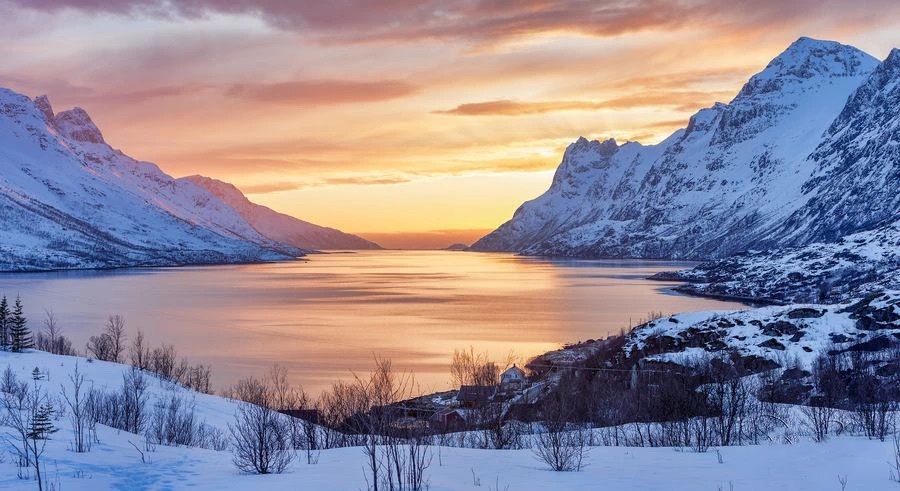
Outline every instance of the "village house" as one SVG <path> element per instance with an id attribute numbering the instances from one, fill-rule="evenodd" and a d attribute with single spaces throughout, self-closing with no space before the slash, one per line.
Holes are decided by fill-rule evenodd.
<path id="1" fill-rule="evenodd" d="M 460 387 L 457 397 L 457 401 L 462 408 L 473 409 L 483 407 L 493 400 L 497 392 L 497 386 L 464 385 Z"/>
<path id="2" fill-rule="evenodd" d="M 526 381 L 526 377 L 525 372 L 514 364 L 514 365 L 501 374 L 500 389 L 502 392 L 506 393 L 522 389 L 525 385 Z"/>
<path id="3" fill-rule="evenodd" d="M 432 426 L 433 427 L 443 431 L 456 431 L 464 428 L 466 424 L 466 420 L 462 410 L 455 408 L 444 408 L 434 413 L 429 420 Z"/>

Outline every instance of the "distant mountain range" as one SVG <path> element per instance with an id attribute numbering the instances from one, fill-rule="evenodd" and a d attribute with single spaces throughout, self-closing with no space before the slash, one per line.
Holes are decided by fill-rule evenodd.
<path id="1" fill-rule="evenodd" d="M 549 189 L 539 197 L 522 205 L 510 220 L 474 244 L 472 250 L 516 252 L 535 255 L 623 258 L 717 259 L 746 251 L 803 247 L 815 243 L 832 243 L 846 236 L 891 225 L 900 217 L 900 50 L 895 50 L 882 62 L 855 48 L 834 42 L 800 38 L 751 78 L 729 104 L 718 103 L 693 115 L 686 126 L 656 145 L 579 140 L 568 147 Z M 854 241 L 879 235 L 854 236 Z"/>
<path id="2" fill-rule="evenodd" d="M 376 244 L 336 230 L 317 226 L 251 203 L 232 185 L 196 176 L 177 180 L 161 171 L 155 164 L 136 160 L 109 146 L 87 113 L 79 107 L 55 114 L 46 95 L 32 99 L 7 89 L 0 89 L 0 271 L 24 271 L 53 269 L 233 263 L 291 259 L 316 249 L 337 248 L 343 249 L 378 248 Z"/>

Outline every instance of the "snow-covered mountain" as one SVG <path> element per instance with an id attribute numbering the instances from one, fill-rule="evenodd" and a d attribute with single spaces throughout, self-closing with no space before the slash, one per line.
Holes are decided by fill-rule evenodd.
<path id="1" fill-rule="evenodd" d="M 195 175 L 179 179 L 193 183 L 205 189 L 234 209 L 241 216 L 255 229 L 264 236 L 304 249 L 324 250 L 335 249 L 380 249 L 379 245 L 354 235 L 345 233 L 335 229 L 319 226 L 273 210 L 267 207 L 250 202 L 235 185 L 203 176 Z"/>
<path id="2" fill-rule="evenodd" d="M 205 189 L 187 180 L 177 180 L 164 173 L 155 164 L 135 160 L 108 145 L 88 114 L 80 108 L 54 113 L 46 96 L 33 99 L 6 89 L 0 89 L 0 271 L 217 263 L 288 259 L 304 254 L 299 249 L 259 233 L 235 210 Z"/>
<path id="3" fill-rule="evenodd" d="M 718 103 L 693 115 L 686 127 L 656 145 L 579 140 L 568 147 L 549 189 L 541 196 L 522 205 L 510 220 L 472 246 L 475 251 L 514 251 L 535 255 L 704 259 L 724 257 L 749 249 L 769 249 L 827 241 L 892 222 L 900 213 L 900 168 L 897 164 L 900 141 L 900 53 L 896 50 L 882 63 L 860 50 L 834 42 L 801 38 L 751 78 L 729 104 Z"/>

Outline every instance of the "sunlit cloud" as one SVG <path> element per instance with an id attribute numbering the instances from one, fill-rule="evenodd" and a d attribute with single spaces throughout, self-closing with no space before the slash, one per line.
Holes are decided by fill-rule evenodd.
<path id="1" fill-rule="evenodd" d="M 355 0 L 336 2 L 299 2 L 280 0 L 105 0 L 11 0 L 17 6 L 42 11 L 73 9 L 91 13 L 195 19 L 215 13 L 257 15 L 276 28 L 313 31 L 332 41 L 343 42 L 350 40 L 406 41 L 428 39 L 496 40 L 544 33 L 571 32 L 594 36 L 609 37 L 647 30 L 680 29 L 702 22 L 709 25 L 734 29 L 764 25 L 773 27 L 808 17 L 812 11 L 839 9 L 849 22 L 861 18 L 872 22 L 882 17 L 897 4 L 891 0 L 873 0 L 867 3 L 867 10 L 849 9 L 842 0 L 797 0 L 790 2 L 763 0 L 751 2 L 723 2 L 715 0 L 614 0 L 601 2 L 590 0 L 526 0 L 514 2 L 485 0 L 394 0 L 378 2 Z M 882 8 L 882 15 L 871 13 Z"/>
<path id="2" fill-rule="evenodd" d="M 242 186 L 243 192 L 247 194 L 264 194 L 298 190 L 309 187 L 328 185 L 376 185 L 397 184 L 411 181 L 410 178 L 398 177 L 348 176 L 346 177 L 332 177 L 321 179 L 317 179 L 310 182 L 277 182 L 254 184 Z"/>
<path id="3" fill-rule="evenodd" d="M 340 80 L 307 80 L 268 84 L 236 84 L 226 89 L 226 95 L 271 103 L 302 105 L 321 105 L 355 103 L 393 99 L 409 95 L 417 91 L 416 87 L 408 83 L 397 81 L 373 81 L 363 82 Z"/>
<path id="4" fill-rule="evenodd" d="M 732 95 L 731 92 L 694 92 L 674 91 L 669 92 L 645 93 L 622 97 L 599 102 L 579 101 L 556 101 L 530 102 L 503 100 L 461 104 L 454 109 L 438 111 L 435 113 L 472 116 L 493 115 L 513 116 L 537 114 L 550 112 L 579 110 L 584 111 L 606 109 L 625 109 L 648 106 L 662 107 L 667 106 L 676 108 L 680 110 L 690 110 L 703 107 L 705 103 L 714 102 L 719 97 Z"/>

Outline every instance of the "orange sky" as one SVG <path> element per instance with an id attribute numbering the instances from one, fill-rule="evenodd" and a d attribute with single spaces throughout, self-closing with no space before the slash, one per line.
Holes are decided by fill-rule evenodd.
<path id="1" fill-rule="evenodd" d="M 359 233 L 393 247 L 432 247 L 470 241 L 509 218 L 518 205 L 545 190 L 565 146 L 579 136 L 656 142 L 682 125 L 699 108 L 732 98 L 743 82 L 800 35 L 839 40 L 881 57 L 899 43 L 900 5 L 894 1 L 848 2 L 823 0 L 732 2 L 711 1 L 462 1 L 298 2 L 287 0 L 183 0 L 175 3 L 156 0 L 0 0 L 5 29 L 0 32 L 0 85 L 31 95 L 47 93 L 58 110 L 77 104 L 88 110 L 111 144 L 138 158 L 153 161 L 173 175 L 203 174 L 236 183 L 253 200 L 310 221 Z"/>

